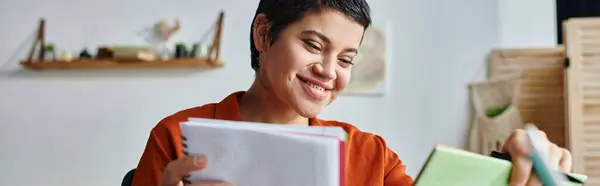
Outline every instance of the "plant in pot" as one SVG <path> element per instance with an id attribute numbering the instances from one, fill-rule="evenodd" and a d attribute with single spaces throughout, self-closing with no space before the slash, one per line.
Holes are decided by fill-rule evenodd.
<path id="1" fill-rule="evenodd" d="M 188 52 L 186 48 L 186 46 L 185 44 L 180 42 L 181 43 L 177 43 L 175 49 L 175 58 L 184 58 L 188 56 Z"/>
<path id="2" fill-rule="evenodd" d="M 57 58 L 56 51 L 54 44 L 50 43 L 49 43 L 45 45 L 44 48 L 43 60 L 49 61 L 53 61 Z"/>

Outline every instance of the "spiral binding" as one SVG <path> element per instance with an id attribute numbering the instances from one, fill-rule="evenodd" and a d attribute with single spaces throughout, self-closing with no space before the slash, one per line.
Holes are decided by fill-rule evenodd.
<path id="1" fill-rule="evenodd" d="M 181 135 L 183 150 L 183 154 L 186 156 L 188 156 L 189 155 L 187 142 L 187 138 L 183 135 Z M 188 179 L 191 177 L 191 173 L 190 175 L 189 173 L 184 176 L 183 181 L 186 184 L 191 184 L 191 181 Z"/>

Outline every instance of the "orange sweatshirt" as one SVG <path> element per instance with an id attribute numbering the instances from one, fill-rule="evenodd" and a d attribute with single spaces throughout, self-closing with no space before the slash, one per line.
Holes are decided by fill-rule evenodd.
<path id="1" fill-rule="evenodd" d="M 158 186 L 164 170 L 166 166 L 170 161 L 174 160 L 183 155 L 180 136 L 180 130 L 179 126 L 180 122 L 185 121 L 190 117 L 201 118 L 207 118 L 240 121 L 240 114 L 238 104 L 238 98 L 245 92 L 234 92 L 218 103 L 213 103 L 180 111 L 163 119 L 152 129 L 144 151 L 137 167 L 133 181 L 133 186 Z M 385 141 L 379 136 L 361 131 L 352 125 L 336 121 L 322 120 L 315 118 L 311 118 L 309 123 L 313 126 L 338 126 L 344 128 L 348 135 L 346 158 L 347 168 L 347 186 L 409 186 L 413 184 L 413 180 L 410 176 L 406 174 L 406 168 L 396 154 L 387 147 Z"/>

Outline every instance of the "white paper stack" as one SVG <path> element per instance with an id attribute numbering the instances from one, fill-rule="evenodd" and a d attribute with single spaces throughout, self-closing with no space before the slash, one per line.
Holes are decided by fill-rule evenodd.
<path id="1" fill-rule="evenodd" d="M 341 127 L 310 127 L 230 121 L 194 118 L 190 118 L 187 122 L 181 123 L 181 130 L 185 154 L 192 155 L 205 155 L 208 159 L 208 164 L 206 168 L 200 171 L 193 172 L 186 177 L 186 181 L 193 183 L 200 181 L 215 180 L 225 181 L 237 186 L 345 186 L 345 153 L 346 133 Z"/>

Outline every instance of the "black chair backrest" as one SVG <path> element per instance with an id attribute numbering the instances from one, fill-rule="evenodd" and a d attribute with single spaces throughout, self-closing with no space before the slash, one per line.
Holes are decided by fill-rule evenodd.
<path id="1" fill-rule="evenodd" d="M 136 169 L 135 168 L 133 169 L 126 173 L 126 174 L 123 179 L 121 186 L 131 186 L 132 184 L 133 179 L 134 175 Z"/>

